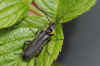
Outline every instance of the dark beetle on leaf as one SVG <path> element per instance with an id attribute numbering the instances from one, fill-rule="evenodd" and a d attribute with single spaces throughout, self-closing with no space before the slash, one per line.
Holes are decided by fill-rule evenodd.
<path id="1" fill-rule="evenodd" d="M 53 33 L 56 26 L 56 23 L 51 23 L 53 24 L 50 24 L 48 28 L 46 30 L 42 30 L 37 36 L 34 40 L 30 41 L 27 42 L 30 42 L 28 46 L 25 48 L 24 47 L 23 54 L 23 59 L 26 60 L 31 59 L 34 55 L 35 57 L 38 56 L 41 51 L 43 47 L 49 39 L 50 37 L 54 35 L 54 33 Z"/>

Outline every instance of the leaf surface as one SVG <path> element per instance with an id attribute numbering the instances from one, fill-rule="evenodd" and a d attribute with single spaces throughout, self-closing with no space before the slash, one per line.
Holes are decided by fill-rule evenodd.
<path id="1" fill-rule="evenodd" d="M 68 21 L 73 19 L 87 11 L 91 9 L 90 8 L 96 3 L 96 0 L 34 0 L 35 2 L 42 10 L 46 12 L 51 19 L 55 20 L 56 18 L 57 22 L 61 23 L 68 22 Z"/>
<path id="2" fill-rule="evenodd" d="M 28 6 L 23 2 L 25 1 L 17 0 L 0 0 L 0 29 L 9 27 L 13 25 L 17 22 L 21 20 L 27 13 L 28 9 L 29 10 Z"/>
<path id="3" fill-rule="evenodd" d="M 59 53 L 61 50 L 63 42 L 63 40 L 56 40 L 59 39 L 64 39 L 62 27 L 62 25 L 58 23 L 62 23 L 67 22 L 87 11 L 95 4 L 96 0 L 34 0 L 34 1 L 38 7 L 44 11 L 47 15 L 42 15 L 40 14 L 44 14 L 39 11 L 39 9 L 35 7 L 33 8 L 28 4 L 32 2 L 32 0 L 0 0 L 0 66 L 51 66 L 51 65 L 55 59 L 56 61 L 56 59 L 59 54 Z M 24 42 L 27 40 L 31 40 L 36 39 L 36 36 L 39 35 L 35 33 L 45 29 L 48 27 L 49 23 L 47 17 L 48 16 L 54 22 L 56 20 L 58 22 L 57 25 L 56 24 L 55 35 L 52 37 L 50 37 L 51 41 L 44 46 L 42 51 L 39 55 L 38 57 L 33 57 L 31 61 L 25 62 L 22 58 L 22 57 L 21 53 L 23 52 Z M 27 14 L 27 13 L 31 7 L 33 11 L 31 12 L 35 12 L 30 16 L 26 16 Z M 33 14 L 35 14 L 38 16 L 33 16 Z M 50 55 L 48 55 L 47 51 L 48 51 Z M 2 29 L 5 28 L 7 29 Z"/>

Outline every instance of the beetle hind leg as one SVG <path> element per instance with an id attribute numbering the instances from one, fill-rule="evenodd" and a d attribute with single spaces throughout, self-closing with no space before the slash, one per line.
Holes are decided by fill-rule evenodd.
<path id="1" fill-rule="evenodd" d="M 55 39 L 58 40 L 65 40 L 61 38 L 59 39 Z"/>

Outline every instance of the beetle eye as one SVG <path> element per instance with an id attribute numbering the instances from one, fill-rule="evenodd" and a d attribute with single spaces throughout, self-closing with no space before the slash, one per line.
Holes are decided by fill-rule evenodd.
<path id="1" fill-rule="evenodd" d="M 46 32 L 51 33 L 52 31 L 52 29 L 50 29 Z"/>

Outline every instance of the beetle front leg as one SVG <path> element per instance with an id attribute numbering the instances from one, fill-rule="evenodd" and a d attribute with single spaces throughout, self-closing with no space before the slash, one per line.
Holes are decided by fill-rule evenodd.
<path id="1" fill-rule="evenodd" d="M 50 56 L 50 54 L 48 50 L 48 44 L 46 47 L 46 51 L 49 56 Z M 49 40 L 45 43 L 49 44 L 51 40 L 52 39 L 47 39 Z"/>
<path id="2" fill-rule="evenodd" d="M 24 42 L 23 51 L 32 41 L 32 40 L 28 40 Z"/>

